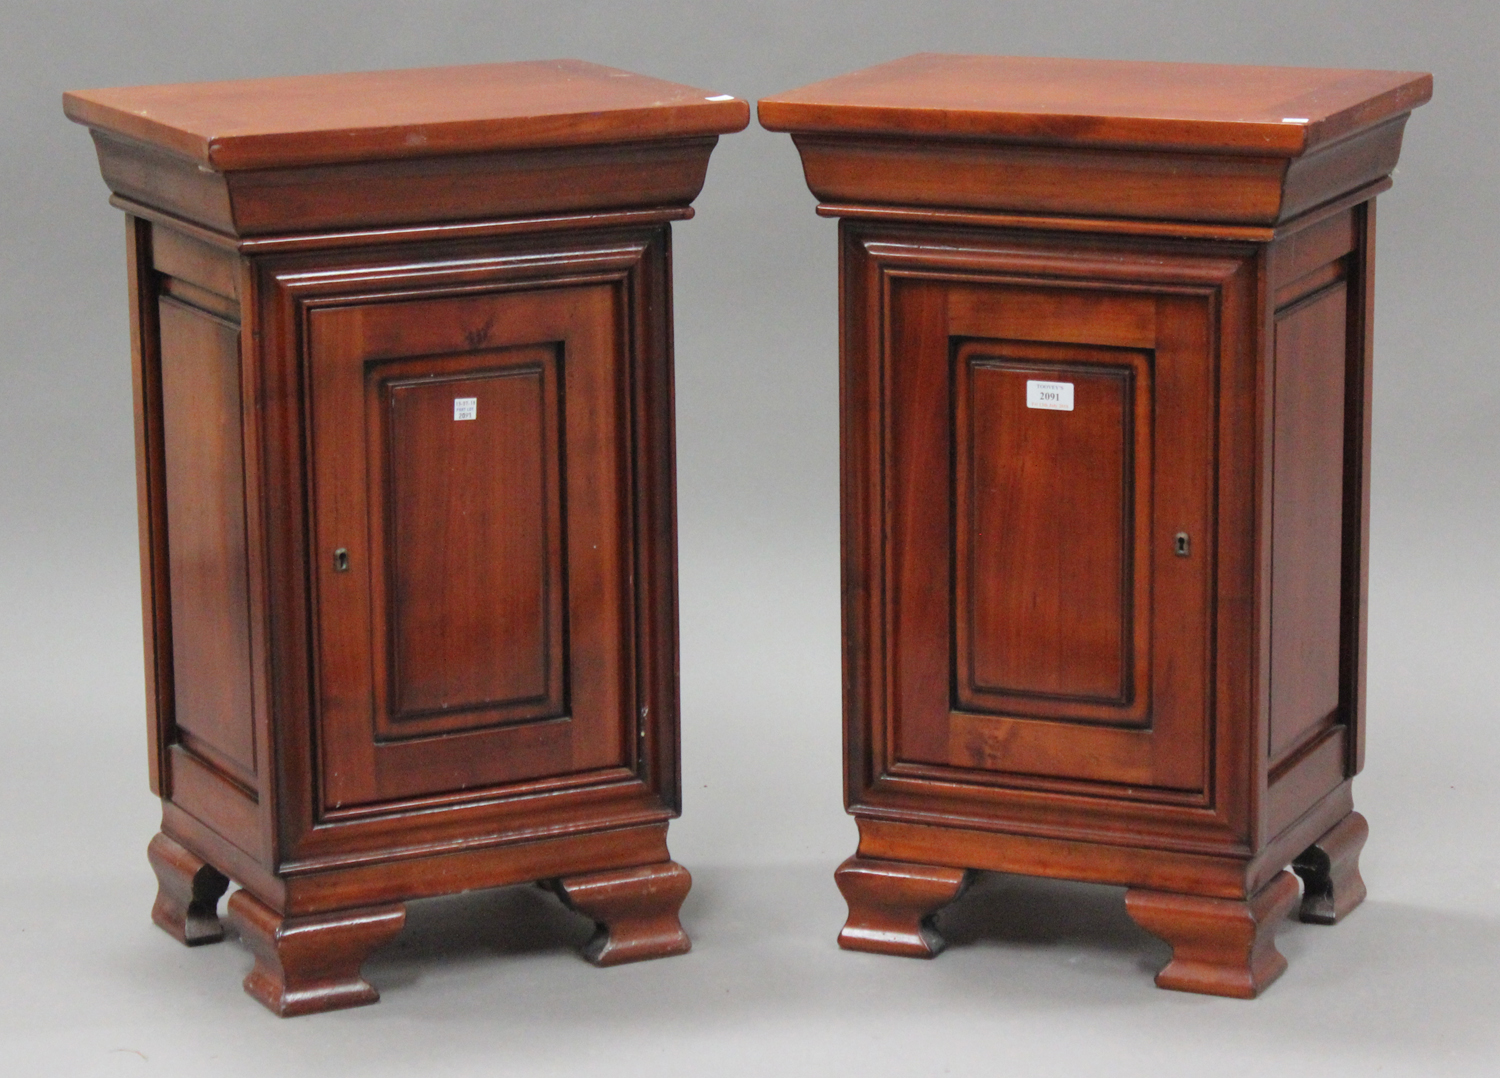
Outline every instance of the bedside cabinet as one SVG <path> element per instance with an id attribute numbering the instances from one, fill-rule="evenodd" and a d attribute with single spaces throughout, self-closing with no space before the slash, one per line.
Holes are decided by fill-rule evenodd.
<path id="1" fill-rule="evenodd" d="M 918 55 L 760 101 L 760 123 L 793 136 L 820 214 L 840 218 L 842 523 L 846 801 L 860 828 L 859 850 L 836 874 L 851 911 L 839 941 L 845 948 L 928 957 L 942 946 L 932 918 L 981 869 L 1126 885 L 1130 916 L 1173 946 L 1161 987 L 1252 997 L 1284 969 L 1273 928 L 1299 900 L 1305 920 L 1332 924 L 1365 896 L 1356 861 L 1368 828 L 1350 799 L 1363 739 L 1375 196 L 1389 186 L 1409 111 L 1430 98 L 1431 76 L 1413 73 Z"/>
<path id="2" fill-rule="evenodd" d="M 162 797 L 163 823 L 148 852 L 160 884 L 154 921 L 188 945 L 221 938 L 216 902 L 234 880 L 227 913 L 257 957 L 245 989 L 279 1015 L 372 1003 L 379 996 L 359 975 L 366 954 L 401 930 L 406 899 L 539 880 L 600 925 L 586 955 L 601 966 L 688 950 L 677 916 L 690 878 L 667 854 L 666 823 L 679 810 L 670 223 L 690 216 L 718 135 L 748 123 L 748 105 L 729 97 L 572 60 L 78 92 L 64 96 L 67 116 L 91 128 L 104 178 L 127 219 L 152 789 Z"/>

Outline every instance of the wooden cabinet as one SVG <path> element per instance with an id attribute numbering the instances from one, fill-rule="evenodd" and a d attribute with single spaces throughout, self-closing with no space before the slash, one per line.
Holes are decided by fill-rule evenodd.
<path id="1" fill-rule="evenodd" d="M 1367 830 L 1349 793 L 1362 758 L 1375 201 L 1396 161 L 1406 117 L 1432 93 L 1427 74 L 920 55 L 761 100 L 761 124 L 793 135 L 821 214 L 840 218 L 842 482 L 846 803 L 860 825 L 859 850 L 837 873 L 851 913 L 839 941 L 848 948 L 927 957 L 942 946 L 931 919 L 981 869 L 1125 884 L 1130 915 L 1175 949 L 1160 986 L 1252 997 L 1284 969 L 1273 927 L 1295 904 L 1303 876 L 1302 919 L 1332 923 L 1364 897 L 1356 860 Z"/>
<path id="2" fill-rule="evenodd" d="M 669 222 L 690 216 L 717 136 L 749 122 L 744 101 L 593 65 L 561 61 L 80 92 L 64 97 L 68 116 L 91 127 L 105 178 L 128 222 L 152 785 L 163 801 L 163 824 L 148 852 L 161 884 L 154 920 L 187 944 L 220 939 L 217 901 L 235 880 L 228 913 L 258 957 L 246 989 L 281 1015 L 373 1002 L 378 995 L 358 974 L 365 954 L 401 929 L 405 899 L 536 879 L 601 925 L 586 954 L 600 965 L 678 953 L 690 946 L 676 918 L 690 878 L 667 854 L 666 825 L 679 807 Z"/>

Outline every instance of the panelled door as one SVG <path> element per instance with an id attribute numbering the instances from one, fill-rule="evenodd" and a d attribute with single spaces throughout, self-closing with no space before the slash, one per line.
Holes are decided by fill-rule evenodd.
<path id="1" fill-rule="evenodd" d="M 1211 749 L 1215 450 L 1215 324 L 1212 304 L 1201 296 L 1103 286 L 913 274 L 889 279 L 882 379 L 881 484 L 884 546 L 888 745 L 896 771 L 984 784 L 1023 777 L 1032 788 L 1051 779 L 1180 792 L 1205 790 Z"/>
<path id="2" fill-rule="evenodd" d="M 306 356 L 310 377 L 321 788 L 324 811 L 596 771 L 628 764 L 627 725 L 632 701 L 628 423 L 619 291 L 600 284 L 369 301 L 313 308 L 306 316 Z"/>

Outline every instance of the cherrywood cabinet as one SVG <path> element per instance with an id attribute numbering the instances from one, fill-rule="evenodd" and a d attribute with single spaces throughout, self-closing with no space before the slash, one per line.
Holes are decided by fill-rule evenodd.
<path id="1" fill-rule="evenodd" d="M 595 65 L 558 61 L 79 92 L 64 96 L 68 117 L 90 126 L 113 202 L 127 213 L 152 787 L 162 798 L 164 820 L 148 852 L 161 884 L 153 918 L 186 944 L 220 939 L 217 900 L 236 881 L 227 911 L 258 958 L 245 988 L 281 1015 L 374 1002 L 359 969 L 366 954 L 401 929 L 405 899 L 538 880 L 600 924 L 587 956 L 602 964 L 680 953 L 690 946 L 676 918 L 690 878 L 667 854 L 666 825 L 679 807 L 670 253 L 670 221 L 689 217 L 717 137 L 749 122 L 746 102 Z"/>
<path id="2" fill-rule="evenodd" d="M 1206 993 L 1252 997 L 1284 969 L 1273 927 L 1298 900 L 1290 863 L 1303 878 L 1302 919 L 1332 923 L 1365 895 L 1356 861 L 1367 830 L 1349 793 L 1362 761 L 1375 196 L 1389 186 L 1408 112 L 1430 98 L 1431 76 L 1413 73 L 918 55 L 760 101 L 760 123 L 793 136 L 820 214 L 841 219 L 841 411 L 846 801 L 860 828 L 859 850 L 836 874 L 851 913 L 839 941 L 848 948 L 931 957 L 941 945 L 932 917 L 980 869 L 1125 884 L 1130 915 L 1175 949 L 1157 984 Z"/>

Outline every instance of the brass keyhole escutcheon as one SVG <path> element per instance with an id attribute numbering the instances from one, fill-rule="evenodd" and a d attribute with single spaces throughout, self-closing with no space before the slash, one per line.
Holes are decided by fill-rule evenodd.
<path id="1" fill-rule="evenodd" d="M 1174 538 L 1174 553 L 1180 557 L 1188 557 L 1190 554 L 1190 538 L 1186 532 L 1178 532 Z"/>
<path id="2" fill-rule="evenodd" d="M 333 554 L 333 565 L 336 572 L 347 572 L 349 568 L 349 556 L 346 548 L 337 548 Z"/>

